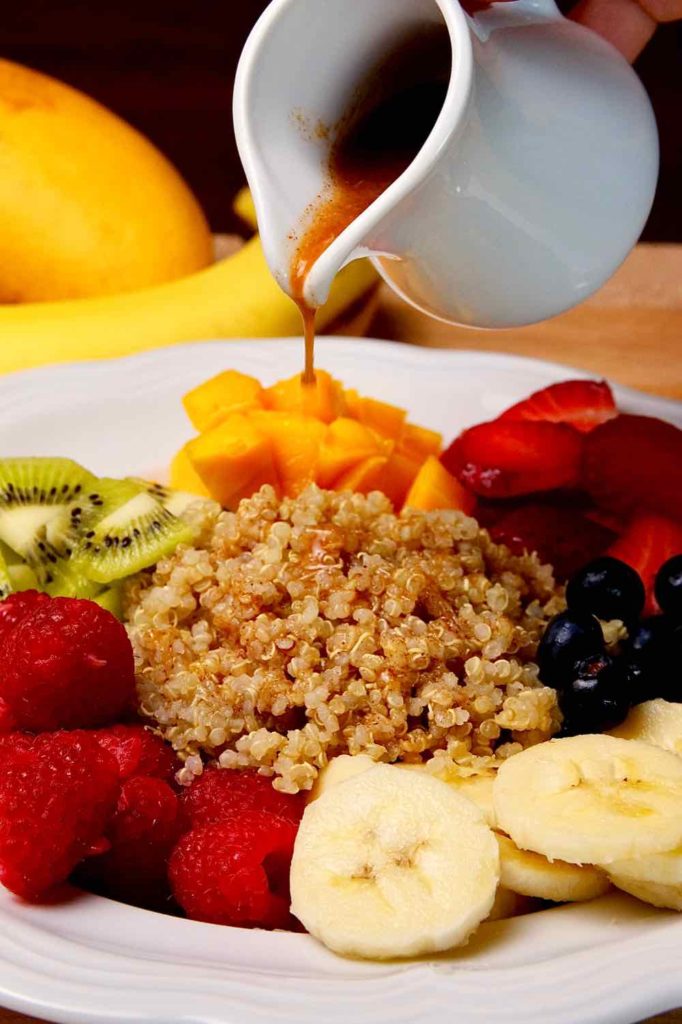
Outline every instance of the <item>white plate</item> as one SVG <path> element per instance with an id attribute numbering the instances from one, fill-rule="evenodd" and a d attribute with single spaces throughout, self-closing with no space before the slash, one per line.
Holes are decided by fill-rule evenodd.
<path id="1" fill-rule="evenodd" d="M 0 1003 L 58 1023 L 267 1024 L 275 1020 L 308 1024 L 421 1024 L 439 1019 L 464 1024 L 624 1024 L 682 1004 L 682 975 L 679 970 L 682 918 L 618 896 L 483 926 L 467 949 L 426 961 L 383 965 L 341 960 L 306 936 L 232 929 L 165 917 L 73 891 L 63 902 L 42 907 L 27 905 L 0 891 Z M 179 399 L 190 386 L 227 367 L 236 367 L 269 382 L 297 371 L 303 358 L 299 339 L 214 342 L 183 346 L 111 362 L 70 365 L 15 374 L 0 379 L 0 453 L 70 455 L 100 474 L 163 474 L 171 455 L 192 433 Z M 554 364 L 487 353 L 420 350 L 396 344 L 344 338 L 320 340 L 318 364 L 360 389 L 407 407 L 414 420 L 442 430 L 448 440 L 459 428 L 494 415 L 532 390 L 569 376 L 589 376 Z M 682 405 L 616 388 L 623 409 L 663 417 L 682 427 Z"/>

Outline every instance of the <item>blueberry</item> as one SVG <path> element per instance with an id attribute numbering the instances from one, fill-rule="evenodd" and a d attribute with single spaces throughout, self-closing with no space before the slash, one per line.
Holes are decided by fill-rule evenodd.
<path id="1" fill-rule="evenodd" d="M 636 703 L 661 697 L 670 701 L 682 702 L 682 627 L 663 614 L 641 619 L 622 646 L 624 658 L 630 667 Z"/>
<path id="2" fill-rule="evenodd" d="M 655 615 L 643 619 L 634 626 L 623 646 L 625 652 L 646 666 L 657 667 L 659 663 L 664 658 L 672 639 L 673 625 L 669 619 L 662 615 Z"/>
<path id="3" fill-rule="evenodd" d="M 567 586 L 566 597 L 569 609 L 589 613 L 603 620 L 621 619 L 626 622 L 635 622 L 640 615 L 644 606 L 646 594 L 643 582 L 637 572 L 623 561 L 609 556 L 604 556 L 592 561 L 572 577 Z"/>
<path id="4" fill-rule="evenodd" d="M 655 594 L 657 602 L 664 612 L 677 620 L 682 622 L 682 553 L 667 560 L 658 571 L 655 581 Z"/>
<path id="5" fill-rule="evenodd" d="M 574 679 L 576 664 L 591 656 L 601 654 L 604 649 L 604 641 L 602 631 L 598 621 L 593 615 L 572 611 L 566 611 L 554 617 L 548 625 L 539 644 L 537 658 L 540 671 L 540 679 L 547 685 L 560 688 Z"/>
<path id="6" fill-rule="evenodd" d="M 623 662 L 630 692 L 632 706 L 652 699 L 653 686 L 649 674 L 640 661 L 624 658 Z"/>
<path id="7" fill-rule="evenodd" d="M 564 718 L 563 735 L 572 735 L 603 732 L 621 723 L 626 717 L 632 702 L 632 682 L 626 662 L 620 658 L 614 658 L 606 653 L 587 658 L 577 666 L 575 678 L 561 691 L 559 702 Z"/>

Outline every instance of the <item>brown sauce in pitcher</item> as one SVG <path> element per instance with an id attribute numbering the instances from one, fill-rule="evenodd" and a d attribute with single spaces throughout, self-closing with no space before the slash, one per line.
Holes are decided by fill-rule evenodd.
<path id="1" fill-rule="evenodd" d="M 402 45 L 374 70 L 357 92 L 355 101 L 336 129 L 327 165 L 328 183 L 312 208 L 309 223 L 298 243 L 292 260 L 291 277 L 293 295 L 302 313 L 305 342 L 304 383 L 314 384 L 314 363 L 315 310 L 304 301 L 304 287 L 310 268 L 331 244 L 410 164 L 428 137 L 442 107 L 448 84 L 451 57 L 448 37 L 440 31 L 425 33 Z"/>

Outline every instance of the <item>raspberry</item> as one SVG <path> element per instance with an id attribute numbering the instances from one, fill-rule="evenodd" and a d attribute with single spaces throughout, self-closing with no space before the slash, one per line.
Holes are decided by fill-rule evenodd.
<path id="1" fill-rule="evenodd" d="M 149 776 L 171 782 L 180 764 L 171 746 L 140 724 L 119 724 L 102 729 L 94 730 L 90 733 L 102 747 L 110 752 L 118 763 L 120 776 L 122 780 L 138 776 Z"/>
<path id="2" fill-rule="evenodd" d="M 182 794 L 181 798 L 186 813 L 193 827 L 217 823 L 228 820 L 245 812 L 265 811 L 294 823 L 299 823 L 305 808 L 304 794 L 285 794 L 274 790 L 271 779 L 253 770 L 236 770 L 208 767 Z"/>
<path id="3" fill-rule="evenodd" d="M 169 877 L 174 896 L 189 918 L 206 922 L 244 927 L 295 929 L 296 923 L 289 911 L 289 870 L 297 828 L 294 823 L 264 811 L 241 813 L 228 821 L 195 828 L 182 838 L 171 855 L 169 866 Z"/>
<path id="4" fill-rule="evenodd" d="M 144 907 L 162 909 L 170 896 L 167 877 L 168 858 L 177 841 L 186 830 L 185 821 L 177 795 L 166 782 L 158 778 L 136 776 L 125 781 L 122 785 L 116 810 L 106 833 L 112 848 L 101 856 L 87 860 L 77 878 L 80 883 L 110 897 Z"/>
<path id="5" fill-rule="evenodd" d="M 34 590 L 30 590 L 11 594 L 0 602 L 0 639 L 14 627 L 21 620 L 41 605 L 51 601 L 48 595 Z"/>
<path id="6" fill-rule="evenodd" d="M 62 732 L 31 737 L 21 734 L 5 737 L 0 745 L 0 881 L 11 891 L 28 900 L 38 900 L 55 885 L 66 880 L 76 865 L 85 858 L 109 847 L 103 833 L 116 805 L 119 787 L 117 767 L 113 758 L 91 737 Z"/>
<path id="7" fill-rule="evenodd" d="M 4 727 L 8 727 L 8 712 L 13 716 L 15 727 L 32 731 L 98 726 L 114 721 L 131 704 L 134 694 L 134 663 L 132 649 L 124 628 L 112 614 L 90 601 L 59 597 L 39 601 L 7 631 L 0 634 L 0 701 L 6 712 Z"/>

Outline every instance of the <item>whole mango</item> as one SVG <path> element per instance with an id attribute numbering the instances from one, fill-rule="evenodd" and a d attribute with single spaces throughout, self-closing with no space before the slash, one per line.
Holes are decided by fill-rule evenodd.
<path id="1" fill-rule="evenodd" d="M 109 295 L 139 289 L 180 278 L 208 265 L 212 259 L 212 242 L 208 224 L 191 191 L 169 161 L 142 135 L 97 102 L 61 82 L 16 63 L 0 61 L 0 303 L 19 303 Z"/>

